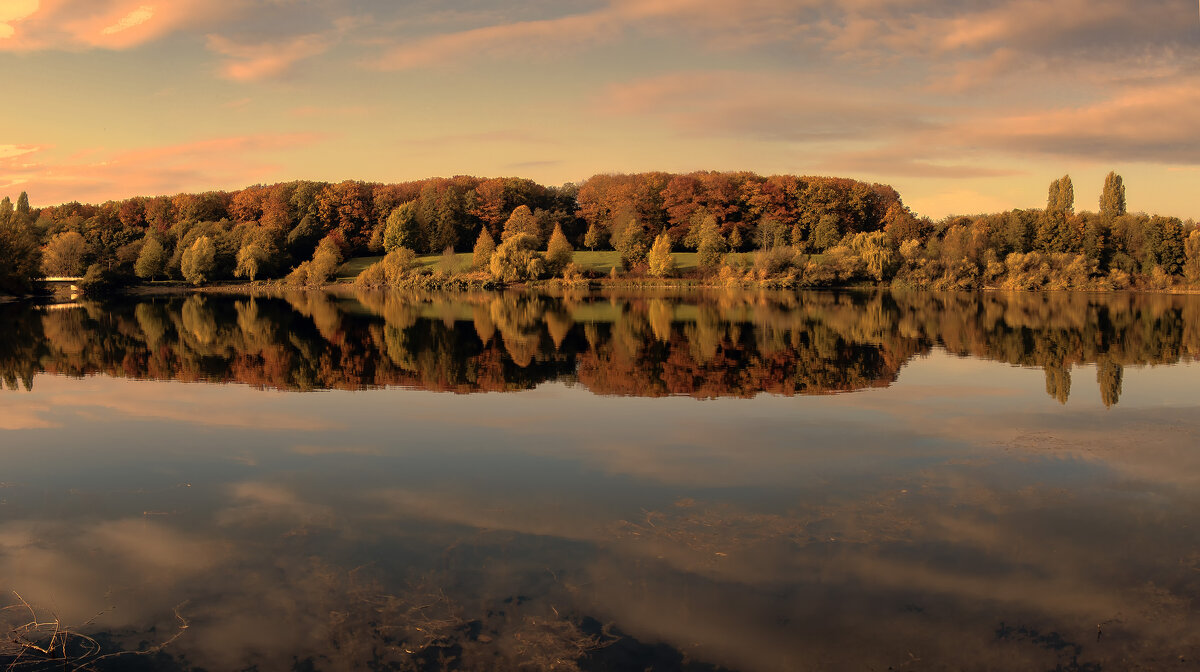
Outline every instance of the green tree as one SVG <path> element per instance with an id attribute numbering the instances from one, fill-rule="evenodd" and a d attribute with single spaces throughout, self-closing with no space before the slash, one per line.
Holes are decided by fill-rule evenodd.
<path id="1" fill-rule="evenodd" d="M 1106 177 L 1099 204 L 1100 213 L 1107 223 L 1111 223 L 1116 217 L 1126 214 L 1126 203 L 1125 188 L 1122 177 L 1111 171 Z"/>
<path id="2" fill-rule="evenodd" d="M 480 270 L 487 270 L 490 264 L 491 258 L 496 248 L 494 240 L 486 227 L 483 227 L 473 249 L 472 264 L 473 268 Z"/>
<path id="3" fill-rule="evenodd" d="M 134 271 L 137 276 L 145 280 L 150 280 L 164 274 L 170 256 L 157 235 L 147 235 L 134 266 Z"/>
<path id="4" fill-rule="evenodd" d="M 42 269 L 49 276 L 67 276 L 72 277 L 81 276 L 85 270 L 84 258 L 86 251 L 86 242 L 80 233 L 73 231 L 66 231 L 52 236 L 43 250 Z"/>
<path id="5" fill-rule="evenodd" d="M 423 241 L 421 226 L 418 217 L 418 210 L 416 201 L 409 201 L 394 208 L 388 216 L 385 226 L 383 244 L 384 250 L 389 252 L 399 247 L 405 247 L 411 249 L 419 249 Z"/>
<path id="6" fill-rule="evenodd" d="M 208 281 L 215 268 L 216 247 L 208 236 L 200 236 L 183 254 L 181 260 L 181 273 L 186 281 L 198 286 Z"/>
<path id="7" fill-rule="evenodd" d="M 665 232 L 657 236 L 648 254 L 647 259 L 650 275 L 661 278 L 668 277 L 674 273 L 676 268 L 675 260 L 671 250 L 671 241 L 669 235 Z"/>
<path id="8" fill-rule="evenodd" d="M 548 242 L 545 257 L 548 272 L 554 275 L 562 272 L 573 260 L 574 250 L 563 233 L 559 225 L 556 223 Z"/>

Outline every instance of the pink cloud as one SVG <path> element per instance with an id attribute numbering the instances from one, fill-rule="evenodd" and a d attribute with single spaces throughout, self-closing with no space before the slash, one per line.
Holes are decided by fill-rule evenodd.
<path id="1" fill-rule="evenodd" d="M 182 29 L 190 28 L 228 16 L 235 3 L 228 1 L 209 2 L 198 0 L 87 0 L 42 0 L 29 3 L 33 9 L 26 14 L 3 22 L 10 29 L 0 33 L 0 50 L 21 51 L 99 48 L 118 50 L 136 47 Z"/>
<path id="2" fill-rule="evenodd" d="M 399 70 L 444 65 L 463 58 L 492 57 L 506 57 L 553 52 L 611 40 L 621 31 L 620 23 L 612 12 L 606 10 L 552 19 L 496 25 L 427 37 L 390 49 L 374 64 L 381 69 Z"/>
<path id="3" fill-rule="evenodd" d="M 321 35 L 300 35 L 278 43 L 265 43 L 259 42 L 251 44 L 237 43 L 217 35 L 209 35 L 208 48 L 226 58 L 221 70 L 222 77 L 236 81 L 247 82 L 277 77 L 287 73 L 300 61 L 323 54 L 331 47 L 332 41 L 329 37 Z"/>
<path id="4" fill-rule="evenodd" d="M 606 7 L 590 12 L 549 19 L 497 24 L 422 38 L 390 49 L 374 63 L 379 68 L 393 70 L 440 66 L 471 59 L 550 56 L 611 42 L 633 31 L 659 35 L 683 30 L 698 33 L 705 44 L 720 47 L 745 47 L 793 39 L 809 30 L 796 11 L 803 6 L 818 6 L 822 0 L 748 0 L 736 3 L 719 0 L 615 0 Z"/>
<path id="5" fill-rule="evenodd" d="M 327 136 L 311 133 L 266 133 L 262 134 L 219 138 L 167 146 L 142 148 L 112 152 L 103 150 L 61 160 L 56 159 L 51 148 L 41 148 L 16 156 L 0 157 L 0 185 L 20 185 L 38 205 L 78 200 L 97 202 L 139 195 L 165 194 L 219 188 L 237 188 L 262 181 L 282 170 L 283 166 L 272 154 L 307 147 L 322 141 Z"/>

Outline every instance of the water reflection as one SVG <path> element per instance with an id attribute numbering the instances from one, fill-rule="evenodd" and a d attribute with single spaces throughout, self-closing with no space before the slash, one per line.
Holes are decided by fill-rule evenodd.
<path id="1" fill-rule="evenodd" d="M 38 311 L 5 306 L 0 361 L 14 393 L 0 394 L 0 608 L 4 633 L 0 663 L 20 669 L 503 670 L 1191 669 L 1200 653 L 1200 427 L 1195 298 L 1159 295 L 673 295 L 631 293 L 603 295 L 424 297 L 299 295 L 273 298 L 196 297 Z M 510 394 L 432 394 L 502 390 Z"/>
<path id="2" fill-rule="evenodd" d="M 815 394 L 888 386 L 906 362 L 938 345 L 955 354 L 1044 369 L 1047 394 L 1065 404 L 1070 395 L 1072 367 L 1095 363 L 1101 399 L 1107 407 L 1119 402 L 1124 366 L 1189 362 L 1200 348 L 1200 297 L 1121 294 L 777 294 L 727 293 L 682 295 L 616 292 L 605 294 L 490 294 L 441 296 L 424 294 L 360 294 L 352 298 L 303 292 L 275 298 L 233 298 L 197 295 L 176 299 L 102 305 L 93 303 L 45 312 L 5 306 L 0 372 L 9 389 L 30 389 L 37 374 L 106 375 L 164 380 L 235 382 L 285 390 L 358 389 L 386 386 L 461 392 L 526 390 L 554 379 L 577 383 L 596 393 L 638 396 L 687 395 L 697 397 Z"/>

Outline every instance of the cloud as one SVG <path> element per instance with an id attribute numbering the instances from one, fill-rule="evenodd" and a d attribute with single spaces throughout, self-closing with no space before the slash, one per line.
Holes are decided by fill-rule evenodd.
<path id="1" fill-rule="evenodd" d="M 221 70 L 222 76 L 235 81 L 248 82 L 278 77 L 287 73 L 299 62 L 325 53 L 334 42 L 328 35 L 307 35 L 297 36 L 281 42 L 248 44 L 238 43 L 217 35 L 209 35 L 207 48 L 225 57 Z"/>
<path id="2" fill-rule="evenodd" d="M 259 134 L 215 138 L 180 144 L 113 151 L 102 149 L 62 159 L 56 158 L 53 148 L 44 146 L 16 146 L 26 151 L 0 151 L 0 184 L 22 184 L 38 204 L 48 204 L 76 200 L 101 201 L 138 195 L 171 194 L 183 191 L 219 188 L 237 188 L 262 181 L 282 170 L 285 164 L 271 156 L 282 152 L 309 147 L 323 141 L 327 136 L 315 133 L 263 133 Z"/>
<path id="3" fill-rule="evenodd" d="M 1193 111 L 1200 108 L 1200 77 L 1193 77 L 1124 89 L 1107 98 L 1089 104 L 1010 114 L 986 119 L 961 131 L 961 144 L 980 144 L 1019 153 L 1033 153 L 1100 160 L 1126 160 L 1188 165 L 1200 164 L 1200 116 Z"/>
<path id="4" fill-rule="evenodd" d="M 107 35 L 114 34 L 140 25 L 150 20 L 154 15 L 154 8 L 149 6 L 140 6 L 123 17 L 117 22 L 103 29 L 100 34 Z"/>
<path id="5" fill-rule="evenodd" d="M 42 0 L 38 2 L 19 3 L 18 11 L 0 12 L 0 41 L 0 50 L 23 51 L 56 50 L 75 50 L 93 48 L 120 50 L 139 46 L 182 30 L 187 30 L 231 17 L 238 3 L 231 0 L 212 2 L 197 0 L 173 0 L 169 2 L 140 0 L 132 2 L 128 0 Z"/>
<path id="6" fill-rule="evenodd" d="M 691 136 L 731 135 L 762 140 L 817 141 L 870 138 L 892 133 L 910 133 L 930 126 L 925 116 L 930 112 L 918 105 L 885 101 L 882 94 L 840 85 L 826 77 L 800 73 L 754 73 L 730 71 L 696 71 L 665 75 L 609 86 L 596 101 L 598 108 L 609 114 L 659 117 L 680 133 Z"/>
<path id="7" fill-rule="evenodd" d="M 375 67 L 387 70 L 398 70 L 445 65 L 465 58 L 506 57 L 554 53 L 611 40 L 620 33 L 621 24 L 609 10 L 551 19 L 502 24 L 421 38 L 390 49 L 374 63 Z"/>

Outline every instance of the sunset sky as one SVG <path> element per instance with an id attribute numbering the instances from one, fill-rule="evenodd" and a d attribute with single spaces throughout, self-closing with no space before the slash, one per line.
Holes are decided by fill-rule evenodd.
<path id="1" fill-rule="evenodd" d="M 1104 174 L 1113 169 L 1124 176 L 1130 210 L 1200 218 L 1200 11 L 1190 2 L 1154 0 L 538 0 L 516 3 L 493 0 L 0 0 L 0 67 L 6 90 L 0 118 L 0 196 L 27 190 L 34 205 L 240 187 L 295 179 L 400 181 L 440 175 L 525 176 L 549 185 L 582 180 L 594 173 L 705 169 L 845 176 L 893 184 L 916 212 L 932 216 L 1044 206 L 1048 183 L 1067 172 L 1074 178 L 1077 209 L 1095 209 Z"/>

